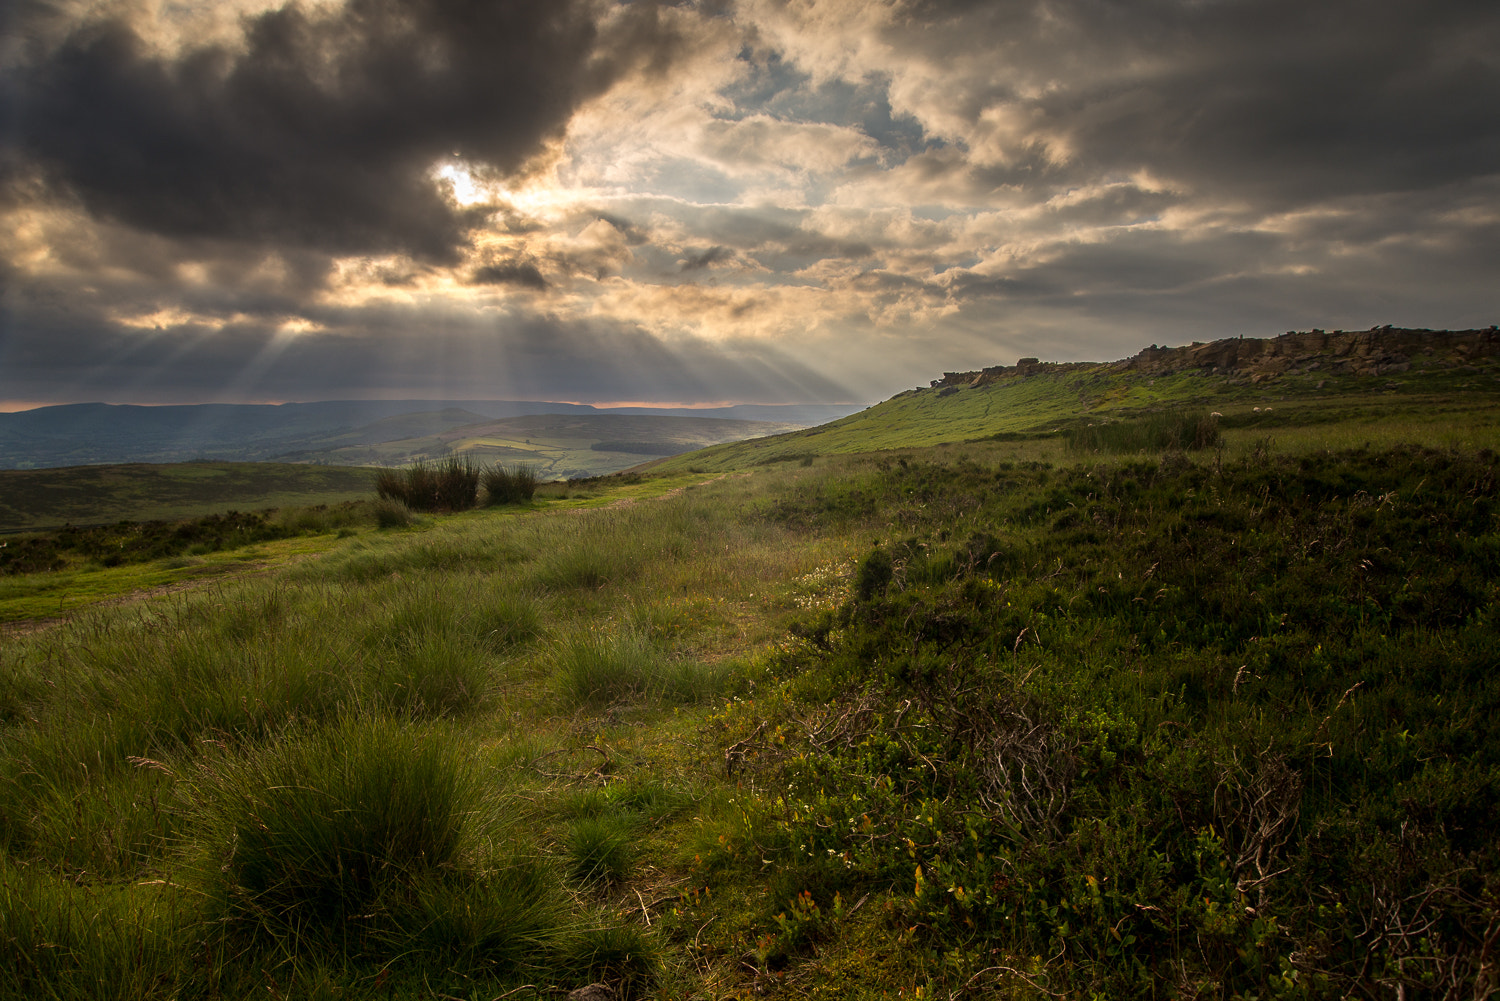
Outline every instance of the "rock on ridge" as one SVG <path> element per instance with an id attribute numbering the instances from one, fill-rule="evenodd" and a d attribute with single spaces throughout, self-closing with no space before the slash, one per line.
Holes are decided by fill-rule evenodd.
<path id="1" fill-rule="evenodd" d="M 1247 378 L 1256 382 L 1288 372 L 1320 371 L 1332 375 L 1381 375 L 1408 371 L 1413 355 L 1437 356 L 1438 361 L 1456 367 L 1483 358 L 1500 356 L 1500 327 L 1452 331 L 1395 327 L 1387 325 L 1363 331 L 1290 331 L 1274 338 L 1229 338 L 1181 347 L 1149 346 L 1130 358 L 1108 364 L 1108 370 L 1136 372 L 1153 376 L 1189 372 Z M 934 388 L 953 389 L 983 385 L 1005 379 L 1092 366 L 1096 363 L 1044 363 L 1035 358 L 1023 358 L 1014 366 L 992 366 L 977 372 L 949 373 L 931 383 Z"/>

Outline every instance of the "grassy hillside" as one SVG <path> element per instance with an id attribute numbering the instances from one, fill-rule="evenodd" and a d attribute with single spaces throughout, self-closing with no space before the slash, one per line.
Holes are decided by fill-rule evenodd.
<path id="1" fill-rule="evenodd" d="M 203 518 L 196 550 L 158 558 L 144 536 L 131 563 L 96 545 L 64 569 L 0 577 L 0 617 L 13 618 L 0 654 L 0 998 L 553 998 L 598 981 L 625 998 L 1486 998 L 1500 990 L 1500 645 L 1500 426 L 1489 362 L 1347 376 L 1283 370 L 1273 388 L 1239 377 L 1068 369 L 945 381 L 824 430 L 821 440 L 852 447 L 862 418 L 878 451 L 757 453 L 777 440 L 684 457 L 717 473 L 656 470 L 546 488 L 531 505 L 436 516 L 383 530 L 371 513 L 297 518 L 294 537 L 238 538 L 274 526 Z M 130 588 L 154 588 L 132 603 L 77 605 Z"/>
<path id="2" fill-rule="evenodd" d="M 908 391 L 857 414 L 817 427 L 750 441 L 732 443 L 651 464 L 652 469 L 722 471 L 818 456 L 975 441 L 992 436 L 1038 440 L 1057 437 L 1079 423 L 1127 420 L 1158 411 L 1196 406 L 1224 414 L 1223 427 L 1281 434 L 1289 429 L 1314 428 L 1307 440 L 1319 440 L 1336 427 L 1337 444 L 1362 444 L 1361 428 L 1374 432 L 1375 440 L 1452 441 L 1472 432 L 1489 441 L 1500 422 L 1500 360 L 1493 358 L 1454 359 L 1441 355 L 1418 355 L 1399 373 L 1332 372 L 1316 365 L 1254 382 L 1237 372 L 1218 374 L 1195 369 L 1154 375 L 1120 363 L 1042 365 L 1025 374 L 1012 370 L 970 386 L 965 379 Z"/>
<path id="3" fill-rule="evenodd" d="M 121 521 L 175 520 L 230 510 L 253 511 L 262 508 L 331 504 L 370 496 L 374 472 L 367 469 L 270 463 L 184 463 L 88 466 L 38 470 L 0 470 L 0 533 L 71 524 L 80 525 L 103 524 Z"/>
<path id="4" fill-rule="evenodd" d="M 303 540 L 296 561 L 256 548 L 260 573 L 132 606 L 99 609 L 0 644 L 0 949 L 0 997 L 544 998 L 601 980 L 628 997 L 1477 997 L 1492 989 L 1500 897 L 1500 664 L 1493 639 L 1500 592 L 1500 500 L 1495 452 L 1471 448 L 1281 446 L 1263 441 L 1247 451 L 1024 457 L 1037 442 L 998 441 L 760 467 L 730 476 L 631 480 L 520 512 L 475 511 L 390 531 L 363 524 Z"/>

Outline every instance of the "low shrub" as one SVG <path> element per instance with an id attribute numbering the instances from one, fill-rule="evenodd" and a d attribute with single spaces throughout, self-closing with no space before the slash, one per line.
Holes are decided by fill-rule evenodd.
<path id="1" fill-rule="evenodd" d="M 1132 462 L 1036 472 L 1029 489 L 997 502 L 990 522 L 1009 531 L 954 537 L 946 524 L 888 547 L 896 571 L 889 579 L 871 555 L 855 575 L 845 604 L 805 621 L 773 666 L 784 685 L 726 711 L 725 760 L 776 796 L 767 812 L 793 850 L 771 854 L 772 837 L 758 834 L 748 864 L 790 910 L 764 913 L 761 959 L 808 949 L 800 933 L 841 894 L 882 893 L 902 951 L 941 987 L 999 992 L 1018 977 L 1070 996 L 1149 997 L 1161 991 L 1229 997 L 1470 996 L 1488 987 L 1500 875 L 1492 830 L 1500 810 L 1500 736 L 1486 721 L 1500 713 L 1491 634 L 1499 566 L 1493 457 L 1410 449 L 1212 464 Z M 934 509 L 984 473 L 912 469 L 888 474 Z M 994 955 L 1032 958 L 1013 970 L 992 965 Z"/>

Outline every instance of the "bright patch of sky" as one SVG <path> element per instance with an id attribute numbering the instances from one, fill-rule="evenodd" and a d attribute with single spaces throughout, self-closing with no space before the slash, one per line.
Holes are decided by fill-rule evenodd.
<path id="1" fill-rule="evenodd" d="M 1476 4 L 1188 2 L 1102 8 L 1087 0 L 1006 3 L 731 0 L 673 5 L 377 0 L 305 3 L 32 3 L 20 7 L 0 67 L 8 103 L 1 148 L 0 402 L 175 402 L 375 396 L 761 402 L 874 401 L 948 371 L 1040 358 L 1113 360 L 1151 344 L 1321 328 L 1486 326 L 1500 318 L 1492 263 L 1500 258 L 1500 13 Z"/>

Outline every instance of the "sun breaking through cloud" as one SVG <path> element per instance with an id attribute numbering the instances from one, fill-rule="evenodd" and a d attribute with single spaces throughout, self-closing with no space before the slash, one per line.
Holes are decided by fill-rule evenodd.
<path id="1" fill-rule="evenodd" d="M 0 66 L 6 102 L 0 144 L 0 403 L 241 401 L 367 397 L 786 402 L 875 400 L 941 372 L 1038 355 L 1059 360 L 1119 358 L 1143 345 L 1306 327 L 1483 326 L 1496 321 L 1500 208 L 1500 16 L 1489 3 L 1171 1 L 1107 6 L 1088 0 L 1001 3 L 728 0 L 677 4 L 423 0 L 168 4 L 23 0 L 10 12 Z"/>

